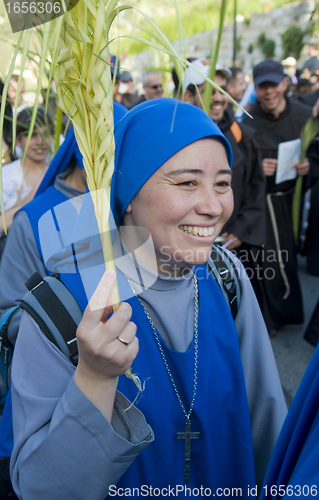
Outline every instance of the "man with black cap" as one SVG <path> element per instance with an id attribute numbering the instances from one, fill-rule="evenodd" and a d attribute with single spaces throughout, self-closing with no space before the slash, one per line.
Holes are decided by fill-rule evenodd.
<path id="1" fill-rule="evenodd" d="M 269 332 L 273 332 L 285 324 L 294 323 L 298 324 L 303 322 L 303 311 L 301 291 L 297 273 L 296 252 L 292 222 L 292 202 L 296 179 L 288 180 L 276 184 L 276 176 L 278 149 L 280 143 L 299 139 L 302 127 L 312 113 L 311 108 L 285 96 L 287 81 L 285 77 L 284 68 L 280 62 L 268 59 L 254 66 L 253 75 L 257 98 L 250 111 L 253 119 L 246 118 L 245 123 L 251 126 L 256 130 L 255 139 L 262 158 L 262 164 L 267 183 L 266 193 L 267 225 L 266 249 L 259 257 L 263 273 L 258 283 L 258 290 L 255 289 Z M 306 176 L 309 171 L 309 162 L 307 158 L 303 163 L 298 162 L 290 166 L 296 170 L 298 176 Z"/>

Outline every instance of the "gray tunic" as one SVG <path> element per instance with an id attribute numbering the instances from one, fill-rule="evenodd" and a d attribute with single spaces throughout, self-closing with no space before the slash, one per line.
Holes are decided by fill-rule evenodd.
<path id="1" fill-rule="evenodd" d="M 12 481 L 18 496 L 24 500 L 55 500 L 69 498 L 80 500 L 103 500 L 107 494 L 109 485 L 114 485 L 136 457 L 153 439 L 152 432 L 141 413 L 133 406 L 127 411 L 130 404 L 121 394 L 117 395 L 111 426 L 100 412 L 79 390 L 73 380 L 74 368 L 59 350 L 42 335 L 39 328 L 28 315 L 24 313 L 16 346 L 12 370 L 15 444 L 11 465 Z M 236 322 L 251 419 L 257 479 L 257 484 L 261 484 L 271 453 L 287 411 L 269 339 L 253 290 L 241 264 L 234 258 L 242 278 L 243 292 Z M 178 286 L 178 301 L 185 305 L 193 292 L 192 280 L 165 280 L 155 283 L 154 288 L 143 293 L 143 300 L 149 311 L 156 310 L 156 325 L 161 333 L 165 333 L 171 345 L 182 351 L 187 349 L 189 338 L 187 333 L 182 338 L 176 330 L 174 319 L 174 308 L 176 318 L 176 300 L 171 300 L 171 294 L 177 294 L 174 290 Z M 192 328 L 193 312 L 185 316 L 186 331 Z M 160 318 L 164 316 L 163 311 L 172 317 L 169 324 L 162 324 Z M 180 337 L 177 346 L 176 337 Z M 59 484 L 54 480 L 59 477 Z"/>

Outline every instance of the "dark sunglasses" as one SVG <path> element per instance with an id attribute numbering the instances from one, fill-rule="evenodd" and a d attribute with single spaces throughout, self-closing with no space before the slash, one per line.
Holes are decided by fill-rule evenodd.
<path id="1" fill-rule="evenodd" d="M 162 88 L 162 84 L 158 84 L 156 85 L 151 85 L 153 86 L 147 85 L 145 85 L 149 88 L 154 89 L 154 90 L 158 88 Z"/>

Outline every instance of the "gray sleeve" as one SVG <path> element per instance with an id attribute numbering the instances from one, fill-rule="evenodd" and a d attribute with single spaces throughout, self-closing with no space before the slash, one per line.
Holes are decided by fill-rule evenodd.
<path id="1" fill-rule="evenodd" d="M 0 264 L 0 312 L 19 303 L 25 294 L 27 290 L 24 283 L 29 279 L 31 275 L 37 272 L 43 277 L 47 275 L 42 259 L 39 254 L 38 250 L 29 219 L 23 210 L 17 213 L 9 232 Z"/>
<path id="2" fill-rule="evenodd" d="M 242 298 L 235 322 L 239 338 L 241 356 L 247 392 L 251 421 L 254 451 L 256 475 L 256 483 L 260 488 L 275 444 L 287 413 L 287 408 L 271 345 L 265 324 L 259 306 L 249 279 L 242 265 L 236 257 L 230 253 L 239 270 L 242 286 Z"/>
<path id="3" fill-rule="evenodd" d="M 108 422 L 97 408 L 84 396 L 75 383 L 73 377 L 75 368 L 55 346 L 50 343 L 30 316 L 24 311 L 15 348 L 12 370 L 12 391 L 14 446 L 11 461 L 11 477 L 14 488 L 18 497 L 24 500 L 61 500 L 69 499 L 84 500 L 103 500 L 107 495 L 109 486 L 115 484 L 137 456 L 153 439 L 153 433 L 140 411 L 136 408 L 121 394 L 117 393 L 114 408 L 112 423 Z"/>

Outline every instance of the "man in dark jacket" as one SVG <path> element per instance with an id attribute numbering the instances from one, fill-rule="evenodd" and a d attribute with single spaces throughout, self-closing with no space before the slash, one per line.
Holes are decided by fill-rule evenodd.
<path id="1" fill-rule="evenodd" d="M 253 75 L 257 98 L 250 111 L 253 119 L 246 117 L 245 123 L 256 129 L 255 140 L 262 159 L 263 170 L 267 181 L 266 198 L 267 222 L 267 236 L 265 252 L 262 258 L 263 275 L 258 284 L 260 289 L 256 292 L 269 331 L 273 331 L 286 324 L 303 322 L 303 309 L 301 291 L 297 273 L 296 250 L 292 222 L 292 203 L 296 180 L 296 177 L 276 184 L 276 178 L 278 147 L 280 143 L 296 140 L 300 137 L 301 129 L 312 113 L 311 108 L 285 96 L 287 82 L 282 64 L 276 61 L 268 59 L 256 65 L 253 69 Z M 295 170 L 297 176 L 306 176 L 309 171 L 309 162 L 307 158 L 303 163 L 297 162 L 290 166 Z"/>

